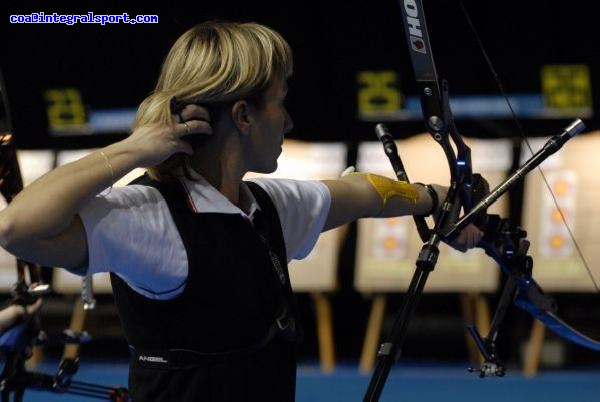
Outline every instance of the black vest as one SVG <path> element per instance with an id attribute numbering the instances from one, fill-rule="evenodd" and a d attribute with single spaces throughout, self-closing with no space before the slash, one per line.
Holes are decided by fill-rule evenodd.
<path id="1" fill-rule="evenodd" d="M 296 355 L 296 341 L 280 335 L 269 337 L 266 345 L 262 342 L 277 317 L 286 309 L 295 315 L 293 296 L 291 291 L 284 240 L 277 212 L 268 195 L 256 184 L 248 183 L 261 208 L 254 220 L 254 226 L 240 215 L 216 213 L 194 213 L 187 203 L 188 197 L 180 182 L 159 183 L 144 177 L 133 183 L 152 186 L 159 190 L 166 201 L 187 252 L 188 262 L 188 277 L 181 294 L 170 300 L 152 300 L 137 293 L 115 274 L 111 273 L 111 281 L 117 306 L 127 341 L 135 350 L 130 364 L 129 389 L 135 402 L 155 401 L 293 401 L 295 397 Z M 169 350 L 196 351 L 201 358 L 179 368 L 165 367 L 162 356 Z M 273 260 L 273 252 L 281 263 L 278 271 Z M 143 232 L 138 247 L 143 247 Z"/>

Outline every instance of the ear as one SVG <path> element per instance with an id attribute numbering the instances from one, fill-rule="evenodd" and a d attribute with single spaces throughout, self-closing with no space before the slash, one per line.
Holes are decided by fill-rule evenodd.
<path id="1" fill-rule="evenodd" d="M 249 134 L 252 123 L 253 122 L 252 109 L 251 105 L 245 100 L 238 100 L 232 105 L 231 110 L 231 115 L 233 123 L 240 132 L 245 135 Z"/>

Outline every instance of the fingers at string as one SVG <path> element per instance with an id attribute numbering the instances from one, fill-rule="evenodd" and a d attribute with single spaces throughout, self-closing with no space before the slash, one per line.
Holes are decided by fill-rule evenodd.
<path id="1" fill-rule="evenodd" d="M 209 123 L 205 121 L 201 120 L 189 120 L 182 123 L 177 124 L 176 133 L 181 137 L 186 136 L 192 134 L 208 134 L 208 135 L 212 134 L 212 129 Z"/>
<path id="2" fill-rule="evenodd" d="M 182 124 L 191 120 L 199 120 L 207 122 L 210 122 L 210 116 L 207 108 L 203 106 L 192 104 L 187 104 L 183 109 L 176 113 L 177 119 L 179 124 Z"/>

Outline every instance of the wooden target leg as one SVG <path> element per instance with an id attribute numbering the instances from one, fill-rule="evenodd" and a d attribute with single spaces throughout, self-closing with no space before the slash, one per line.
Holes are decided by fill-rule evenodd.
<path id="1" fill-rule="evenodd" d="M 535 318 L 531 331 L 530 338 L 525 358 L 523 370 L 525 376 L 532 377 L 536 375 L 539 369 L 539 365 L 545 334 L 546 328 L 543 323 L 536 319 Z"/>
<path id="2" fill-rule="evenodd" d="M 376 295 L 373 299 L 371 310 L 367 325 L 366 332 L 360 359 L 359 370 L 362 373 L 367 373 L 371 371 L 375 360 L 380 340 L 380 335 L 384 317 L 386 304 L 386 297 L 383 295 Z"/>
<path id="3" fill-rule="evenodd" d="M 84 310 L 82 298 L 78 297 L 75 302 L 73 308 L 69 329 L 76 332 L 81 332 L 83 331 L 86 315 L 86 311 Z M 78 344 L 68 344 L 64 346 L 63 355 L 63 359 L 68 358 L 74 358 L 78 357 L 80 345 Z"/>
<path id="4" fill-rule="evenodd" d="M 490 315 L 490 311 L 488 303 L 485 297 L 478 293 L 475 297 L 475 321 L 478 329 L 480 333 L 485 334 L 489 334 L 491 321 Z M 483 363 L 484 360 L 482 355 L 479 353 L 479 363 Z"/>
<path id="5" fill-rule="evenodd" d="M 470 364 L 476 364 L 481 363 L 481 355 L 475 343 L 466 328 L 466 325 L 470 324 L 475 323 L 475 315 L 474 294 L 470 293 L 465 293 L 460 295 L 460 298 L 462 314 L 465 325 L 465 340 Z"/>
<path id="6" fill-rule="evenodd" d="M 335 366 L 335 350 L 333 338 L 332 311 L 330 302 L 326 296 L 319 292 L 311 293 L 316 309 L 317 330 L 321 368 L 324 373 L 333 373 Z"/>
<path id="7" fill-rule="evenodd" d="M 34 369 L 43 361 L 44 357 L 44 353 L 43 346 L 41 345 L 37 345 L 33 347 L 31 356 L 25 363 L 27 369 Z"/>
<path id="8" fill-rule="evenodd" d="M 461 304 L 464 322 L 467 325 L 474 323 L 477 329 L 483 336 L 489 333 L 491 319 L 490 314 L 489 306 L 486 299 L 483 295 L 475 293 L 467 293 L 461 295 Z M 465 336 L 469 357 L 469 361 L 473 364 L 483 364 L 483 357 L 469 333 L 467 329 L 465 329 Z"/>

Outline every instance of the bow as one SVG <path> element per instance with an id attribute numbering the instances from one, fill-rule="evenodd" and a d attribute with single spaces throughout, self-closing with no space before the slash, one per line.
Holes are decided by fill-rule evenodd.
<path id="1" fill-rule="evenodd" d="M 548 141 L 542 149 L 536 153 L 506 180 L 490 192 L 486 181 L 479 175 L 472 172 L 470 148 L 464 143 L 455 125 L 449 102 L 449 89 L 447 81 L 439 79 L 432 54 L 422 0 L 399 0 L 402 19 L 418 90 L 421 98 L 421 106 L 426 128 L 433 138 L 442 148 L 447 159 L 450 172 L 450 183 L 447 195 L 436 217 L 433 229 L 423 230 L 421 218 L 415 218 L 421 237 L 425 242 L 417 258 L 416 269 L 387 342 L 383 343 L 378 351 L 377 364 L 365 396 L 364 401 L 378 401 L 392 364 L 400 357 L 400 349 L 406 335 L 408 324 L 415 310 L 429 274 L 434 268 L 439 254 L 438 245 L 440 241 L 452 241 L 468 224 L 473 223 L 484 230 L 484 236 L 478 246 L 497 262 L 507 278 L 487 336 L 482 337 L 473 325 L 467 328 L 485 359 L 481 369 L 469 369 L 479 372 L 480 376 L 492 375 L 503 376 L 505 371 L 498 358 L 495 345 L 504 316 L 511 303 L 531 314 L 560 336 L 587 348 L 600 350 L 600 343 L 578 332 L 556 316 L 556 302 L 542 290 L 532 277 L 533 259 L 527 254 L 530 242 L 526 239 L 526 233 L 507 219 L 487 214 L 487 207 L 510 189 L 541 162 L 559 149 L 567 141 L 586 127 L 579 118 Z M 398 178 L 402 180 L 408 180 L 406 172 L 398 172 L 398 162 L 384 146 Z M 379 124 L 378 135 L 384 129 Z M 463 217 L 459 216 L 461 208 L 464 212 Z M 586 263 L 589 274 L 594 279 Z"/>
<path id="2" fill-rule="evenodd" d="M 24 362 L 32 356 L 33 347 L 42 342 L 44 338 L 38 313 L 26 315 L 21 322 L 5 331 L 0 339 L 0 348 L 6 357 L 6 361 L 1 377 L 0 390 L 2 401 L 8 401 L 10 393 L 14 393 L 15 400 L 22 398 L 26 385 L 22 378 L 27 378 Z M 16 262 L 17 276 L 17 281 L 12 290 L 9 304 L 28 306 L 50 291 L 50 287 L 42 282 L 40 266 L 17 258 Z M 8 132 L 0 135 L 0 192 L 9 204 L 17 193 L 22 190 L 23 185 L 12 134 Z M 27 283 L 27 274 L 28 272 L 31 284 Z"/>
<path id="3" fill-rule="evenodd" d="M 5 364 L 0 377 L 0 397 L 2 402 L 8 402 L 12 393 L 14 401 L 22 401 L 26 388 L 44 389 L 54 392 L 68 393 L 114 401 L 128 401 L 128 391 L 123 387 L 110 387 L 72 380 L 79 367 L 78 351 L 75 347 L 75 353 L 65 353 L 55 375 L 26 371 L 25 363 L 32 355 L 33 347 L 47 342 L 48 338 L 42 329 L 38 312 L 30 315 L 26 314 L 22 322 L 9 328 L 0 335 L 0 351 L 5 357 Z M 0 192 L 8 205 L 23 188 L 23 182 L 17 156 L 17 151 L 12 132 L 2 132 L 0 136 Z M 17 281 L 13 289 L 10 303 L 25 306 L 30 305 L 43 296 L 51 292 L 50 286 L 42 281 L 42 266 L 16 258 Z M 78 344 L 89 341 L 90 338 L 86 332 L 75 332 L 69 329 L 57 336 L 57 341 L 62 344 Z M 87 278 L 84 282 L 82 310 L 87 303 L 89 309 L 94 298 L 91 292 L 91 283 Z M 2 78 L 0 74 L 0 94 L 5 94 Z M 4 105 L 8 104 L 4 98 Z M 27 280 L 27 273 L 29 277 L 29 284 Z"/>

